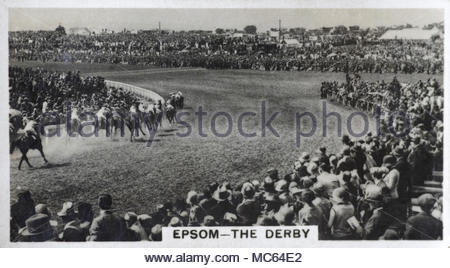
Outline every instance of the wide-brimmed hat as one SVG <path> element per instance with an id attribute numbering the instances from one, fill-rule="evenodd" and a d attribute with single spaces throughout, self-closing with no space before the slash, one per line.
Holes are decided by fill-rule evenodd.
<path id="1" fill-rule="evenodd" d="M 190 205 L 194 204 L 198 201 L 197 198 L 197 192 L 192 190 L 188 192 L 186 200 L 186 203 Z"/>
<path id="2" fill-rule="evenodd" d="M 64 226 L 64 230 L 59 235 L 59 239 L 70 242 L 80 242 L 85 240 L 85 238 L 82 230 L 81 229 L 78 221 L 75 220 L 68 223 Z"/>
<path id="3" fill-rule="evenodd" d="M 215 199 L 219 201 L 223 201 L 227 199 L 231 196 L 231 191 L 228 189 L 227 189 L 225 185 L 223 185 L 220 187 L 214 192 L 213 197 Z"/>
<path id="4" fill-rule="evenodd" d="M 244 183 L 242 187 L 241 192 L 243 196 L 248 198 L 249 197 L 253 197 L 254 193 L 255 195 L 255 190 L 253 184 L 247 182 L 245 183 Z"/>
<path id="5" fill-rule="evenodd" d="M 69 202 L 64 202 L 63 205 L 62 209 L 56 214 L 61 217 L 70 216 L 74 216 L 75 214 L 75 210 L 74 206 L 72 202 L 68 201 Z"/>
<path id="6" fill-rule="evenodd" d="M 29 237 L 44 235 L 49 239 L 53 237 L 53 229 L 51 228 L 49 215 L 44 214 L 40 213 L 32 216 L 25 221 L 26 226 L 22 232 L 21 233 L 22 236 Z"/>

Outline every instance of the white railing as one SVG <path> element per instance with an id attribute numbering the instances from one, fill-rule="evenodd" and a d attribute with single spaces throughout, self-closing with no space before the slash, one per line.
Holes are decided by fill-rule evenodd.
<path id="1" fill-rule="evenodd" d="M 138 96 L 139 97 L 146 99 L 150 101 L 157 102 L 161 100 L 164 105 L 164 99 L 158 94 L 150 90 L 142 88 L 128 84 L 109 80 L 105 80 L 105 84 L 109 87 L 121 88 L 124 90 L 129 91 Z"/>

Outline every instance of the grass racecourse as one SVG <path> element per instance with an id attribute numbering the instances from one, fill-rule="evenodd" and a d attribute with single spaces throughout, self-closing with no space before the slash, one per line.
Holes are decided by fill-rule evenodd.
<path id="1" fill-rule="evenodd" d="M 28 156 L 34 168 L 28 168 L 24 162 L 21 170 L 16 170 L 20 156 L 17 149 L 11 157 L 11 198 L 14 200 L 18 186 L 30 189 L 37 203 L 46 203 L 53 212 L 57 212 L 64 201 L 87 201 L 95 204 L 98 194 L 106 192 L 114 197 L 114 207 L 121 213 L 132 211 L 138 213 L 151 213 L 157 204 L 185 197 L 189 190 L 200 190 L 213 181 L 229 181 L 234 184 L 250 179 L 263 179 L 268 167 L 277 167 L 282 175 L 290 171 L 296 158 L 304 151 L 313 153 L 322 145 L 327 146 L 330 152 L 336 152 L 341 146 L 338 130 L 339 124 L 335 117 L 329 117 L 324 126 L 322 117 L 324 102 L 318 97 L 321 81 L 345 80 L 345 73 L 285 72 L 269 72 L 245 70 L 161 69 L 135 66 L 39 63 L 24 63 L 10 62 L 10 65 L 39 67 L 65 71 L 77 69 L 84 74 L 97 74 L 111 80 L 127 83 L 151 90 L 166 98 L 169 92 L 180 90 L 185 97 L 185 114 L 181 119 L 186 123 L 170 126 L 165 121 L 149 147 L 148 135 L 130 144 L 127 132 L 125 137 L 106 138 L 104 132 L 99 132 L 99 137 L 81 138 L 51 138 L 44 142 L 44 150 L 51 165 L 45 165 L 37 151 L 29 152 Z M 342 135 L 349 132 L 347 121 L 353 111 L 339 105 L 327 103 L 327 112 L 337 112 L 342 118 Z M 296 132 L 309 133 L 314 127 L 310 116 L 304 116 L 296 121 L 296 113 L 310 112 L 316 119 L 315 132 L 309 137 L 301 137 L 299 142 Z M 353 133 L 361 133 L 365 124 L 361 116 L 355 115 L 351 123 Z M 362 74 L 364 79 L 392 81 L 394 74 Z M 399 75 L 400 82 L 409 82 L 432 77 L 428 75 Z M 264 134 L 262 116 L 267 123 L 274 112 L 278 112 L 271 124 L 279 138 L 266 126 Z M 200 105 L 203 110 L 202 130 L 199 134 L 200 125 L 198 116 L 194 114 Z M 370 117 L 367 127 L 372 131 L 376 128 L 375 120 Z M 241 120 L 242 131 L 254 137 L 242 137 L 238 125 Z M 212 133 L 225 134 L 230 131 L 229 135 L 221 137 Z M 188 133 L 190 128 L 190 135 L 183 137 L 176 135 Z M 262 102 L 265 102 L 266 110 L 262 112 Z M 242 117 L 238 119 L 244 112 L 253 112 Z M 442 84 L 442 75 L 436 76 Z M 223 113 L 213 119 L 214 115 L 219 112 Z M 227 124 L 231 117 L 232 125 Z M 225 113 L 231 115 L 227 120 Z M 211 130 L 212 120 L 215 126 Z"/>

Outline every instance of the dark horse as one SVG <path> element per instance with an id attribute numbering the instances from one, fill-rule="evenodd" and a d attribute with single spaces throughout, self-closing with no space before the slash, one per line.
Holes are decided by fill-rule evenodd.
<path id="1" fill-rule="evenodd" d="M 135 135 L 135 131 L 137 135 L 139 130 L 140 130 L 143 135 L 146 135 L 142 129 L 141 124 L 143 116 L 141 114 L 128 112 L 117 111 L 113 111 L 110 119 L 111 125 L 110 123 L 111 131 L 111 137 L 115 136 L 117 134 L 117 130 L 120 129 L 122 130 L 124 127 L 124 125 L 129 129 L 130 133 L 130 139 L 131 143 L 133 140 L 133 136 Z"/>
<path id="2" fill-rule="evenodd" d="M 166 116 L 170 124 L 172 124 L 176 123 L 176 108 L 174 106 L 170 105 L 166 107 Z"/>
<path id="3" fill-rule="evenodd" d="M 27 163 L 30 168 L 32 167 L 26 155 L 30 149 L 34 149 L 38 150 L 43 158 L 45 163 L 49 163 L 48 162 L 44 154 L 41 140 L 39 136 L 31 133 L 22 129 L 18 129 L 12 124 L 10 124 L 10 153 L 11 155 L 16 147 L 21 151 L 22 155 L 18 167 L 20 171 L 23 160 Z"/>

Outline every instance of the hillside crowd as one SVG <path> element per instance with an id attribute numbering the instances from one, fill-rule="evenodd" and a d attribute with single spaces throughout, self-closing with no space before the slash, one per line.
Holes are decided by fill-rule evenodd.
<path id="1" fill-rule="evenodd" d="M 393 73 L 423 73 L 434 74 L 443 72 L 443 44 L 426 41 L 385 41 L 361 42 L 354 36 L 335 36 L 328 40 L 301 46 L 290 47 L 282 42 L 268 41 L 257 36 L 247 37 L 230 37 L 208 33 L 177 32 L 162 34 L 154 32 L 104 34 L 87 36 L 75 35 L 60 35 L 50 31 L 25 31 L 23 32 L 11 32 L 9 36 L 9 44 L 10 58 L 21 61 L 30 60 L 37 61 L 129 64 L 148 65 L 162 67 L 200 67 L 214 69 L 248 69 L 272 71 L 311 71 Z"/>

